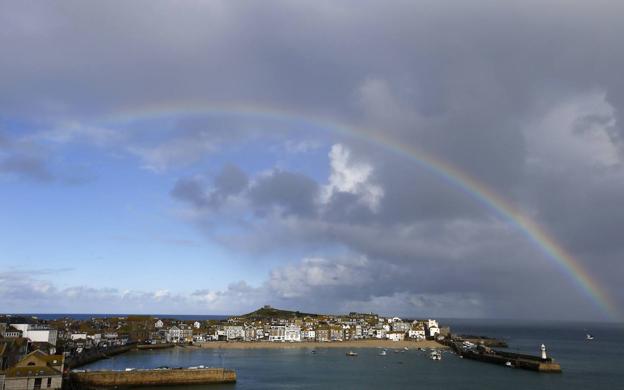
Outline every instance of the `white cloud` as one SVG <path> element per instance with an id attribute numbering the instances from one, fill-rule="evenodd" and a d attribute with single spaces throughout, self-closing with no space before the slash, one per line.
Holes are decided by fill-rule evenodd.
<path id="1" fill-rule="evenodd" d="M 283 145 L 286 152 L 292 154 L 297 154 L 308 153 L 315 150 L 319 149 L 322 145 L 322 143 L 316 140 L 303 140 L 299 141 L 293 140 L 286 140 Z"/>
<path id="2" fill-rule="evenodd" d="M 300 262 L 275 269 L 271 272 L 268 285 L 275 293 L 284 298 L 297 298 L 315 294 L 318 290 L 328 287 L 338 287 L 347 288 L 355 286 L 362 286 L 372 282 L 370 272 L 368 268 L 370 262 L 363 256 L 357 256 L 352 258 L 342 259 L 333 259 L 318 257 L 305 258 Z"/>
<path id="3" fill-rule="evenodd" d="M 323 203 L 328 203 L 336 192 L 343 192 L 357 195 L 362 203 L 369 207 L 373 211 L 378 211 L 380 202 L 384 195 L 384 191 L 381 186 L 372 182 L 371 177 L 373 170 L 372 165 L 364 162 L 357 162 L 353 160 L 350 150 L 341 144 L 334 144 L 331 149 L 329 155 L 331 170 L 329 181 L 321 195 L 321 199 Z"/>
<path id="4" fill-rule="evenodd" d="M 196 162 L 207 154 L 215 150 L 216 145 L 213 139 L 200 133 L 195 136 L 182 137 L 169 140 L 157 146 L 131 146 L 127 148 L 130 153 L 139 157 L 142 161 L 142 167 L 148 170 L 153 171 L 158 173 L 163 172 L 175 165 L 184 165 Z"/>
<path id="5" fill-rule="evenodd" d="M 55 128 L 51 130 L 47 130 L 33 134 L 30 138 L 34 140 L 43 140 L 63 144 L 74 142 L 83 142 L 98 146 L 110 146 L 118 143 L 124 140 L 124 136 L 123 131 L 94 125 L 88 125 L 75 121 L 68 121 L 60 124 Z"/>
<path id="6" fill-rule="evenodd" d="M 429 316 L 434 317 L 440 317 L 457 316 L 463 318 L 479 318 L 487 314 L 480 295 L 473 293 L 451 293 L 429 294 L 417 294 L 405 292 L 401 292 L 390 295 L 374 297 L 368 300 L 362 301 L 349 301 L 342 303 L 343 311 L 356 311 L 367 312 L 372 311 L 378 313 L 387 315 L 412 316 L 416 313 L 425 313 Z"/>

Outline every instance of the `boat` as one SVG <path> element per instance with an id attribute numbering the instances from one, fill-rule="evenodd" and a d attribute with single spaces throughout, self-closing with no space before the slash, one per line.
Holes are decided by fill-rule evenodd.
<path id="1" fill-rule="evenodd" d="M 346 353 L 346 356 L 355 357 L 359 355 L 356 352 L 350 351 Z"/>
<path id="2" fill-rule="evenodd" d="M 377 355 L 381 356 L 385 356 L 387 355 L 387 351 L 385 350 L 383 350 Z"/>
<path id="3" fill-rule="evenodd" d="M 404 350 L 407 351 L 410 349 L 408 347 L 404 347 Z"/>
<path id="4" fill-rule="evenodd" d="M 440 352 L 435 350 L 431 352 L 430 356 L 431 360 L 442 360 L 442 356 Z"/>
<path id="5" fill-rule="evenodd" d="M 508 361 L 504 364 L 508 367 L 513 367 L 513 365 L 511 361 Z"/>
<path id="6" fill-rule="evenodd" d="M 594 336 L 588 333 L 586 335 L 586 340 L 594 340 Z"/>

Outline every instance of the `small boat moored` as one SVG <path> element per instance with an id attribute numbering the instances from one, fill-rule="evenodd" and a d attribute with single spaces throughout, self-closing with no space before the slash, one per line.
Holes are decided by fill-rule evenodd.
<path id="1" fill-rule="evenodd" d="M 431 352 L 430 356 L 431 360 L 442 360 L 442 356 L 440 352 L 440 351 L 435 350 Z"/>
<path id="2" fill-rule="evenodd" d="M 356 352 L 350 351 L 346 353 L 346 356 L 355 357 L 359 355 Z"/>

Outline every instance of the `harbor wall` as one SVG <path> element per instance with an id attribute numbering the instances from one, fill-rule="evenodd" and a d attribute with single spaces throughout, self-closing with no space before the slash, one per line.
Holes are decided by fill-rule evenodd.
<path id="1" fill-rule="evenodd" d="M 104 349 L 94 349 L 75 356 L 71 356 L 65 359 L 65 367 L 69 369 L 78 367 L 103 359 L 123 353 L 127 352 L 134 348 L 136 344 L 127 344 L 129 345 L 111 347 Z"/>
<path id="2" fill-rule="evenodd" d="M 215 383 L 232 383 L 236 382 L 236 374 L 234 370 L 219 368 L 204 368 L 202 369 L 173 369 L 151 370 L 117 371 L 70 372 L 70 379 L 73 388 L 84 389 L 103 388 L 126 387 L 149 386 L 174 385 L 206 384 Z"/>
<path id="3" fill-rule="evenodd" d="M 137 347 L 138 350 L 150 350 L 161 349 L 172 348 L 176 346 L 176 344 L 172 343 L 162 343 L 158 344 L 138 344 Z"/>
<path id="4" fill-rule="evenodd" d="M 460 354 L 465 358 L 471 359 L 494 364 L 505 365 L 509 362 L 515 368 L 525 369 L 535 371 L 553 373 L 561 373 L 561 368 L 560 364 L 549 358 L 545 360 L 531 355 L 527 355 L 495 351 L 491 353 L 477 353 L 470 351 L 465 351 Z"/>

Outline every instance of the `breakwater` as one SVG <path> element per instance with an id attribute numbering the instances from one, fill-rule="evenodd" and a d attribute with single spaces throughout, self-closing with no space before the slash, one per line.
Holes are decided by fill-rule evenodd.
<path id="1" fill-rule="evenodd" d="M 489 347 L 504 348 L 508 348 L 508 344 L 505 340 L 482 336 L 464 335 L 454 337 L 455 340 L 463 341 L 467 341 L 472 343 L 476 345 L 483 345 Z"/>
<path id="2" fill-rule="evenodd" d="M 161 343 L 157 344 L 137 344 L 137 349 L 140 350 L 150 350 L 161 349 L 172 348 L 176 346 L 176 344 L 172 343 Z"/>
<path id="3" fill-rule="evenodd" d="M 121 346 L 116 346 L 105 348 L 88 350 L 80 354 L 67 357 L 65 361 L 65 367 L 69 369 L 79 367 L 99 360 L 104 359 L 123 353 L 127 352 L 136 347 L 134 343 Z"/>
<path id="4" fill-rule="evenodd" d="M 151 369 L 124 371 L 108 371 L 70 372 L 69 378 L 71 389 L 90 389 L 145 386 L 180 385 L 230 383 L 236 382 L 236 371 L 222 368 L 188 368 L 186 369 Z"/>
<path id="5" fill-rule="evenodd" d="M 486 347 L 480 346 L 476 348 L 465 348 L 461 343 L 453 342 L 449 345 L 460 357 L 479 361 L 509 367 L 548 373 L 558 373 L 562 372 L 560 364 L 550 357 L 544 359 L 538 356 L 500 351 Z"/>

